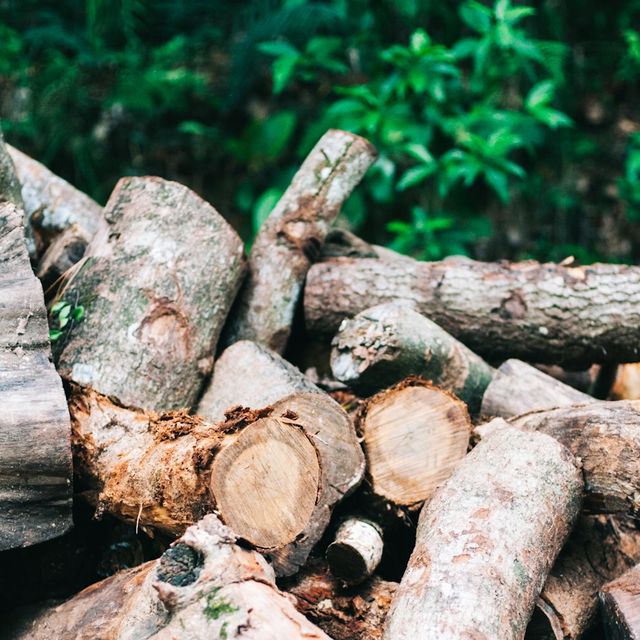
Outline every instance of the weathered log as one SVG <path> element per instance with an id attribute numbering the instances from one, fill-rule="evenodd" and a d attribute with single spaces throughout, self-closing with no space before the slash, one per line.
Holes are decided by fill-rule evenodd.
<path id="1" fill-rule="evenodd" d="M 598 606 L 598 592 L 607 581 L 617 578 L 640 560 L 640 533 L 633 524 L 603 516 L 582 516 L 554 564 L 537 604 L 537 609 L 527 629 L 527 639 L 550 638 L 557 640 L 579 640 L 594 625 Z"/>
<path id="2" fill-rule="evenodd" d="M 360 517 L 349 517 L 344 520 L 338 528 L 333 541 L 327 549 L 327 560 L 333 574 L 347 584 L 359 584 L 371 576 L 378 566 L 382 558 L 384 542 L 382 528 L 374 521 Z"/>
<path id="3" fill-rule="evenodd" d="M 502 417 L 507 418 L 531 411 L 575 404 L 582 404 L 594 401 L 594 398 L 567 385 L 528 364 L 516 359 L 511 359 L 504 362 L 497 370 L 493 378 L 487 387 L 482 399 L 481 414 L 485 419 L 493 417 Z"/>
<path id="4" fill-rule="evenodd" d="M 241 339 L 253 340 L 280 353 L 284 351 L 289 337 L 295 310 L 308 269 L 319 253 L 330 226 L 337 216 L 342 205 L 376 157 L 375 149 L 363 138 L 345 131 L 329 130 L 314 147 L 293 179 L 291 184 L 260 229 L 251 250 L 249 261 L 249 274 L 231 314 L 224 340 L 227 345 Z"/>
<path id="5" fill-rule="evenodd" d="M 265 407 L 288 395 L 298 392 L 321 392 L 302 372 L 276 353 L 251 341 L 241 340 L 227 347 L 216 361 L 212 378 L 197 408 L 197 413 L 213 421 L 223 420 L 226 411 L 237 405 L 254 409 Z"/>
<path id="6" fill-rule="evenodd" d="M 549 436 L 509 428 L 497 432 L 476 447 L 426 505 L 421 514 L 414 550 L 388 616 L 384 640 L 479 638 L 501 640 L 522 638 L 547 575 L 571 528 L 580 508 L 583 482 L 575 459 L 565 447 Z"/>
<path id="7" fill-rule="evenodd" d="M 466 406 L 451 394 L 435 387 L 423 380 L 411 378 L 374 396 L 363 405 L 357 419 L 357 428 L 362 440 L 367 462 L 367 475 L 368 491 L 381 505 L 417 509 L 449 477 L 458 463 L 465 457 L 468 448 L 471 426 Z"/>
<path id="8" fill-rule="evenodd" d="M 453 392 L 468 405 L 472 414 L 479 410 L 482 397 L 495 372 L 487 363 L 434 323 L 406 305 L 394 303 L 387 303 L 367 309 L 349 320 L 343 322 L 332 343 L 331 366 L 334 377 L 361 393 L 368 394 L 389 386 L 411 375 L 418 375 L 430 380 L 440 387 Z"/>
<path id="9" fill-rule="evenodd" d="M 322 640 L 329 640 L 328 636 L 296 611 L 291 599 L 277 589 L 272 569 L 260 555 L 236 545 L 237 536 L 213 515 L 207 515 L 197 524 L 189 528 L 181 538 L 157 560 L 118 574 L 86 589 L 65 603 L 45 613 L 35 620 L 31 631 L 15 640 L 51 640 L 72 640 L 106 638 L 117 640 L 149 640 L 229 638 L 252 640 L 297 640 L 301 637 Z"/>
<path id="10" fill-rule="evenodd" d="M 200 391 L 203 380 L 211 371 L 216 343 L 227 314 L 240 284 L 244 263 L 242 242 L 231 227 L 210 205 L 184 186 L 157 178 L 123 178 L 116 187 L 105 209 L 108 233 L 97 233 L 87 249 L 84 264 L 69 281 L 60 296 L 85 308 L 85 318 L 60 339 L 58 368 L 64 378 L 116 398 L 125 405 L 154 410 L 168 410 L 192 406 Z"/>
<path id="11" fill-rule="evenodd" d="M 309 271 L 305 287 L 304 308 L 307 327 L 312 333 L 334 334 L 344 318 L 351 317 L 372 306 L 397 299 L 413 302 L 418 310 L 477 353 L 491 361 L 514 357 L 535 362 L 582 366 L 597 362 L 628 362 L 638 360 L 640 340 L 640 267 L 600 263 L 582 268 L 532 262 L 512 263 L 485 263 L 462 259 L 433 262 L 390 261 L 377 259 L 338 258 L 314 265 Z"/>
<path id="12" fill-rule="evenodd" d="M 640 565 L 636 565 L 617 579 L 605 585 L 599 594 L 599 598 L 606 640 L 635 640 L 640 637 Z"/>
<path id="13" fill-rule="evenodd" d="M 635 400 L 640 399 L 640 363 L 630 363 L 619 366 L 611 392 L 611 399 L 616 400 Z"/>
<path id="14" fill-rule="evenodd" d="M 183 411 L 159 415 L 133 411 L 119 406 L 93 391 L 75 387 L 70 400 L 77 471 L 93 493 L 90 497 L 96 502 L 98 513 L 105 510 L 125 520 L 178 535 L 188 526 L 213 509 L 243 538 L 272 557 L 278 574 L 292 574 L 302 565 L 328 525 L 334 506 L 360 483 L 364 469 L 363 456 L 349 418 L 337 404 L 323 393 L 301 393 L 285 398 L 271 407 L 257 411 L 236 411 L 226 423 L 213 424 Z"/>
<path id="15" fill-rule="evenodd" d="M 23 211 L 10 202 L 0 203 L 0 405 L 2 409 L 0 418 L 0 550 L 34 544 L 62 534 L 72 526 L 71 511 L 71 455 L 69 414 L 61 381 L 52 364 L 46 312 L 41 284 L 33 274 L 25 242 L 23 223 Z"/>
<path id="16" fill-rule="evenodd" d="M 285 586 L 285 590 L 297 598 L 296 608 L 335 640 L 381 640 L 385 618 L 398 584 L 374 577 L 358 587 L 345 588 L 340 581 L 331 574 L 326 566 L 318 562 L 311 562 L 297 575 L 293 584 Z"/>

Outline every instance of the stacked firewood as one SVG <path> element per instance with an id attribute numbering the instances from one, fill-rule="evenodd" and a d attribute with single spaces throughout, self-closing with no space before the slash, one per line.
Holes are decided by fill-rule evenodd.
<path id="1" fill-rule="evenodd" d="M 17 150 L 0 144 L 0 551 L 37 545 L 70 531 L 73 503 L 89 504 L 96 518 L 111 516 L 174 542 L 159 557 L 118 572 L 64 602 L 46 606 L 11 628 L 13 638 L 197 639 L 201 638 L 294 639 L 576 639 L 603 632 L 607 638 L 640 638 L 640 534 L 635 519 L 640 511 L 640 404 L 634 401 L 633 368 L 624 377 L 618 364 L 640 361 L 640 268 L 630 266 L 476 262 L 461 256 L 426 264 L 370 244 L 333 225 L 343 204 L 377 156 L 370 144 L 356 135 L 331 129 L 317 143 L 260 230 L 247 257 L 239 236 L 214 208 L 183 185 L 153 177 L 122 178 L 104 208 Z"/>

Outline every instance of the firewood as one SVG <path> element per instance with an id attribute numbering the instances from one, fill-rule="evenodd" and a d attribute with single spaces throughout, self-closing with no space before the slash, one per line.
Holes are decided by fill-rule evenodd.
<path id="1" fill-rule="evenodd" d="M 15 640 L 73 640 L 95 638 L 166 640 L 173 638 L 188 638 L 194 640 L 214 638 L 235 638 L 249 640 L 297 640 L 301 637 L 320 640 L 331 639 L 296 610 L 291 599 L 277 589 L 272 568 L 260 555 L 237 545 L 237 536 L 213 515 L 207 515 L 197 524 L 189 528 L 180 539 L 157 560 L 123 572 L 89 587 L 67 602 L 46 612 L 35 620 L 31 631 Z"/>
<path id="2" fill-rule="evenodd" d="M 333 574 L 347 584 L 359 584 L 371 576 L 378 566 L 382 557 L 384 543 L 382 527 L 372 520 L 360 517 L 349 517 L 344 520 L 338 528 L 333 541 L 327 549 L 327 560 Z"/>
<path id="3" fill-rule="evenodd" d="M 459 639 L 474 637 L 499 640 L 521 639 L 547 575 L 570 531 L 580 508 L 583 482 L 576 460 L 564 446 L 545 434 L 505 428 L 483 441 L 469 454 L 421 511 L 414 550 L 388 616 L 384 640 L 416 638 Z"/>
<path id="4" fill-rule="evenodd" d="M 393 303 L 386 303 L 367 309 L 349 320 L 343 322 L 332 343 L 331 365 L 334 376 L 360 393 L 368 394 L 389 386 L 411 375 L 418 375 L 430 380 L 438 386 L 451 391 L 468 404 L 471 414 L 479 410 L 483 394 L 494 373 L 493 368 L 436 324 L 405 305 Z"/>
<path id="5" fill-rule="evenodd" d="M 124 405 L 159 411 L 193 406 L 204 379 L 211 371 L 216 343 L 228 311 L 239 287 L 244 268 L 243 247 L 238 236 L 214 208 L 184 186 L 157 178 L 123 178 L 116 187 L 105 209 L 108 233 L 98 233 L 90 243 L 82 265 L 68 283 L 60 296 L 84 308 L 84 319 L 60 340 L 58 368 L 64 378 L 116 398 Z"/>
<path id="6" fill-rule="evenodd" d="M 249 261 L 249 275 L 234 306 L 224 340 L 227 345 L 241 339 L 253 340 L 280 353 L 284 351 L 289 337 L 295 310 L 308 269 L 318 256 L 330 226 L 337 216 L 342 205 L 377 156 L 374 149 L 364 138 L 339 130 L 329 130 L 314 147 L 293 179 L 291 184 L 260 229 L 251 250 Z"/>
<path id="7" fill-rule="evenodd" d="M 236 405 L 256 409 L 267 406 L 295 392 L 321 392 L 303 373 L 275 352 L 252 341 L 242 340 L 227 347 L 216 361 L 212 378 L 197 408 L 197 413 L 213 421 L 223 420 L 226 411 Z"/>
<path id="8" fill-rule="evenodd" d="M 482 399 L 481 414 L 485 419 L 493 417 L 502 417 L 507 418 L 531 411 L 575 404 L 582 404 L 594 401 L 594 398 L 567 385 L 526 363 L 515 359 L 511 359 L 506 361 L 500 366 L 486 389 Z"/>
<path id="9" fill-rule="evenodd" d="M 599 594 L 599 598 L 606 640 L 635 640 L 640 637 L 640 565 L 636 565 L 617 579 L 605 585 Z"/>
<path id="10" fill-rule="evenodd" d="M 582 366 L 597 362 L 632 362 L 638 359 L 637 346 L 640 339 L 640 314 L 636 301 L 640 296 L 640 267 L 609 264 L 573 267 L 532 262 L 512 263 L 485 263 L 464 259 L 449 260 L 440 262 L 394 261 L 366 258 L 338 258 L 313 265 L 308 274 L 304 296 L 304 312 L 308 330 L 312 333 L 334 335 L 341 321 L 375 305 L 398 299 L 413 302 L 418 310 L 477 353 L 491 361 L 514 357 L 535 362 Z"/>
<path id="11" fill-rule="evenodd" d="M 466 455 L 471 431 L 471 425 L 466 406 L 451 394 L 435 387 L 423 380 L 410 378 L 374 396 L 364 404 L 357 420 L 357 429 L 362 438 L 367 464 L 367 488 L 371 496 L 384 507 L 419 508 L 451 474 L 456 466 Z"/>
<path id="12" fill-rule="evenodd" d="M 72 480 L 69 414 L 61 381 L 52 364 L 46 312 L 41 284 L 33 274 L 25 242 L 22 210 L 12 203 L 6 202 L 0 204 L 0 404 L 2 408 L 0 418 L 0 550 L 34 544 L 61 535 L 71 527 Z"/>
<path id="13" fill-rule="evenodd" d="M 383 580 L 376 576 L 360 586 L 345 588 L 339 579 L 331 575 L 327 567 L 321 563 L 316 561 L 310 563 L 296 576 L 293 584 L 285 586 L 286 591 L 297 598 L 296 608 L 335 640 L 381 640 L 385 618 L 398 585 L 397 583 Z"/>
<path id="14" fill-rule="evenodd" d="M 640 363 L 630 363 L 619 366 L 611 392 L 611 399 L 616 400 L 635 400 L 640 399 Z"/>
<path id="15" fill-rule="evenodd" d="M 364 470 L 364 461 L 351 422 L 340 406 L 323 393 L 298 393 L 259 411 L 237 410 L 226 422 L 213 424 L 183 411 L 158 415 L 125 409 L 93 391 L 74 387 L 70 401 L 77 470 L 84 482 L 93 491 L 86 496 L 96 502 L 98 513 L 105 510 L 125 520 L 177 535 L 203 515 L 213 510 L 244 539 L 271 556 L 279 575 L 293 574 L 305 561 L 310 551 L 325 531 L 335 505 L 359 484 Z"/>

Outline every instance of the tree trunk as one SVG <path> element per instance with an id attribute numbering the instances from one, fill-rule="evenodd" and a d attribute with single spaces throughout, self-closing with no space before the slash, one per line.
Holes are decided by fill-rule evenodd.
<path id="1" fill-rule="evenodd" d="M 0 519 L 0 550 L 34 544 L 61 535 L 71 527 L 72 477 L 69 414 L 61 381 L 52 364 L 46 312 L 41 285 L 32 272 L 25 242 L 22 210 L 11 203 L 0 203 L 0 394 Z"/>
<path id="2" fill-rule="evenodd" d="M 84 264 L 73 276 L 60 296 L 85 309 L 85 318 L 60 339 L 58 367 L 64 378 L 116 398 L 121 404 L 153 410 L 169 410 L 193 406 L 204 379 L 210 373 L 218 336 L 239 286 L 244 266 L 242 243 L 236 233 L 212 207 L 184 186 L 157 178 L 123 178 L 116 187 L 105 209 L 109 232 L 96 235 L 88 247 Z"/>
<path id="3" fill-rule="evenodd" d="M 512 428 L 497 432 L 473 450 L 427 504 L 421 513 L 414 550 L 390 611 L 384 636 L 385 640 L 480 638 L 500 640 L 521 639 L 547 575 L 572 526 L 580 507 L 583 483 L 576 461 L 564 446 L 544 434 L 525 432 Z"/>
<path id="4" fill-rule="evenodd" d="M 507 418 L 536 410 L 549 409 L 555 407 L 593 402 L 594 398 L 571 387 L 548 375 L 528 364 L 515 359 L 511 359 L 504 362 L 498 369 L 493 378 L 487 387 L 482 399 L 481 414 L 484 419 L 495 417 L 502 417 Z"/>
<path id="5" fill-rule="evenodd" d="M 260 229 L 251 250 L 248 276 L 232 312 L 226 332 L 225 343 L 229 344 L 242 339 L 253 340 L 280 353 L 284 351 L 289 337 L 295 309 L 309 268 L 319 254 L 330 226 L 337 216 L 342 205 L 377 156 L 374 148 L 363 138 L 343 131 L 329 130 L 313 148 L 287 190 Z"/>
<path id="6" fill-rule="evenodd" d="M 418 375 L 430 380 L 436 385 L 454 393 L 468 405 L 472 415 L 479 410 L 483 394 L 495 371 L 479 357 L 434 323 L 406 305 L 387 303 L 366 310 L 342 324 L 332 343 L 331 366 L 335 377 L 362 394 L 368 394 L 389 386 L 411 375 Z"/>
<path id="7" fill-rule="evenodd" d="M 640 565 L 636 565 L 620 577 L 604 586 L 599 597 L 606 640 L 637 640 L 640 636 Z"/>
<path id="8" fill-rule="evenodd" d="M 551 362 L 564 365 L 583 366 L 596 362 L 628 362 L 637 360 L 640 338 L 640 267 L 604 264 L 581 267 L 570 267 L 532 262 L 514 263 L 485 263 L 462 259 L 430 263 L 373 259 L 338 258 L 312 266 L 308 275 L 305 290 L 305 318 L 310 332 L 333 335 L 344 318 L 351 317 L 372 306 L 397 299 L 413 302 L 419 311 L 480 355 L 492 361 L 515 357 L 535 362 Z"/>
<path id="9" fill-rule="evenodd" d="M 213 515 L 208 515 L 196 525 L 190 527 L 180 539 L 157 560 L 123 572 L 89 587 L 73 598 L 38 618 L 29 633 L 15 640 L 49 640 L 53 638 L 60 640 L 167 640 L 174 638 L 196 640 L 214 638 L 236 638 L 246 640 L 298 640 L 302 638 L 331 640 L 296 610 L 289 597 L 277 589 L 272 569 L 258 553 L 242 548 L 236 544 L 237 536 Z"/>

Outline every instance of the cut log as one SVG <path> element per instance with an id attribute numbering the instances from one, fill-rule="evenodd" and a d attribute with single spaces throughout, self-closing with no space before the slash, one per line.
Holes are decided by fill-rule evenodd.
<path id="1" fill-rule="evenodd" d="M 398 584 L 375 577 L 356 588 L 344 588 L 340 581 L 331 574 L 326 566 L 318 562 L 312 562 L 297 575 L 294 583 L 285 587 L 288 592 L 297 598 L 296 608 L 335 640 L 381 640 L 385 617 Z"/>
<path id="2" fill-rule="evenodd" d="M 224 420 L 225 412 L 237 405 L 254 409 L 265 407 L 293 393 L 300 392 L 321 392 L 302 372 L 276 353 L 251 341 L 241 340 L 227 347 L 215 363 L 212 379 L 197 408 L 197 413 L 213 421 Z"/>
<path id="3" fill-rule="evenodd" d="M 183 411 L 159 415 L 133 411 L 119 406 L 93 391 L 74 387 L 70 401 L 77 470 L 92 493 L 88 497 L 97 503 L 97 512 L 107 511 L 125 520 L 178 535 L 188 526 L 213 510 L 244 539 L 273 557 L 277 572 L 282 575 L 294 574 L 327 528 L 335 504 L 359 484 L 363 473 L 363 458 L 351 422 L 339 405 L 323 394 L 296 394 L 260 411 L 236 411 L 227 422 L 214 425 Z"/>
<path id="4" fill-rule="evenodd" d="M 507 418 L 532 411 L 576 404 L 582 404 L 594 401 L 594 398 L 567 385 L 528 364 L 516 359 L 511 359 L 504 362 L 498 369 L 486 390 L 482 399 L 481 414 L 485 419 L 493 417 L 502 417 Z"/>
<path id="5" fill-rule="evenodd" d="M 372 575 L 381 561 L 384 545 L 382 528 L 376 522 L 360 517 L 349 517 L 342 522 L 338 528 L 334 540 L 327 549 L 327 560 L 333 574 L 345 583 L 353 585 L 361 583 Z"/>
<path id="6" fill-rule="evenodd" d="M 581 462 L 585 481 L 586 493 L 584 506 L 587 512 L 637 516 L 640 512 L 640 401 L 624 401 L 612 402 L 595 400 L 589 404 L 567 406 L 543 411 L 537 411 L 512 418 L 508 421 L 498 418 L 475 428 L 475 434 L 481 437 L 507 426 L 512 426 L 529 431 L 537 431 L 552 436 L 567 447 Z"/>
<path id="7" fill-rule="evenodd" d="M 471 426 L 466 406 L 454 396 L 419 379 L 409 379 L 374 396 L 361 408 L 356 427 L 362 438 L 367 464 L 368 491 L 382 505 L 415 509 L 420 507 L 451 474 L 458 463 L 465 457 L 468 448 Z"/>
<path id="8" fill-rule="evenodd" d="M 604 586 L 599 596 L 606 640 L 635 640 L 640 637 L 640 565 L 636 565 L 620 577 Z"/>
<path id="9" fill-rule="evenodd" d="M 105 638 L 116 640 L 149 640 L 231 638 L 250 640 L 298 640 L 302 638 L 330 640 L 328 636 L 296 611 L 291 599 L 277 589 L 272 569 L 258 553 L 242 548 L 236 544 L 237 536 L 213 515 L 208 515 L 186 532 L 160 559 L 120 573 L 88 588 L 65 603 L 47 612 L 34 621 L 32 630 L 15 640 L 71 640 Z"/>
<path id="10" fill-rule="evenodd" d="M 526 640 L 535 640 L 541 638 L 552 638 L 556 640 L 579 640 L 594 624 L 598 606 L 598 592 L 606 582 L 616 578 L 640 561 L 640 533 L 632 523 L 603 516 L 582 516 L 558 557 L 546 582 L 537 605 L 537 609 L 527 629 Z"/>
<path id="11" fill-rule="evenodd" d="M 480 638 L 500 640 L 521 639 L 547 575 L 569 533 L 580 508 L 583 482 L 575 459 L 567 449 L 549 436 L 506 427 L 479 444 L 466 458 L 427 504 L 421 513 L 414 550 L 388 616 L 384 640 Z"/>
<path id="12" fill-rule="evenodd" d="M 318 256 L 326 236 L 342 205 L 377 156 L 371 144 L 359 136 L 339 130 L 329 130 L 314 147 L 293 179 L 291 184 L 260 229 L 251 250 L 249 262 L 249 274 L 230 317 L 224 340 L 227 345 L 241 339 L 253 340 L 280 353 L 284 351 L 290 334 L 294 313 L 308 269 Z"/>
<path id="13" fill-rule="evenodd" d="M 242 242 L 233 229 L 210 205 L 184 186 L 157 178 L 123 178 L 116 187 L 105 209 L 108 232 L 96 235 L 88 247 L 84 264 L 69 281 L 61 295 L 64 299 L 84 307 L 84 319 L 60 339 L 58 368 L 64 378 L 115 398 L 124 405 L 157 411 L 191 407 L 199 394 L 204 378 L 210 374 L 216 345 L 221 329 L 241 281 L 244 265 Z"/>
<path id="14" fill-rule="evenodd" d="M 370 308 L 343 322 L 332 343 L 331 366 L 335 377 L 362 394 L 369 394 L 396 383 L 411 375 L 418 375 L 430 380 L 436 385 L 453 392 L 468 405 L 472 414 L 479 410 L 482 397 L 495 372 L 492 367 L 437 325 L 406 305 L 387 303 Z"/>
<path id="15" fill-rule="evenodd" d="M 514 357 L 535 362 L 550 362 L 567 366 L 586 366 L 594 362 L 632 362 L 638 360 L 640 337 L 640 267 L 607 264 L 573 267 L 532 262 L 512 263 L 485 263 L 462 259 L 439 262 L 391 261 L 376 259 L 338 258 L 313 265 L 309 272 L 304 293 L 305 318 L 309 332 L 332 335 L 337 331 L 342 320 L 373 306 L 398 299 L 415 303 L 417 310 L 457 338 L 475 352 L 491 361 Z"/>
<path id="16" fill-rule="evenodd" d="M 640 363 L 631 363 L 620 365 L 611 391 L 611 399 L 616 400 L 635 400 L 640 399 Z"/>
<path id="17" fill-rule="evenodd" d="M 33 274 L 24 238 L 23 211 L 10 202 L 0 203 L 0 407 L 0 543 L 0 550 L 34 544 L 61 535 L 71 527 L 72 476 L 69 414 L 61 381 L 52 364 L 46 312 L 41 284 Z"/>

